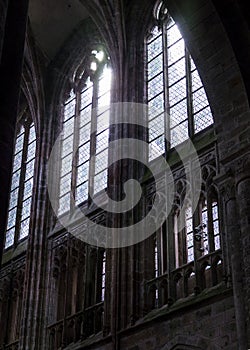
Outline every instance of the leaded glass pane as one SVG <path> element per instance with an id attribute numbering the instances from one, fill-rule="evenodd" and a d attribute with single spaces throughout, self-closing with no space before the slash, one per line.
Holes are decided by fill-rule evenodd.
<path id="1" fill-rule="evenodd" d="M 21 171 L 20 169 L 18 170 L 14 173 L 13 173 L 12 177 L 11 190 L 12 190 L 19 186 L 20 176 Z"/>
<path id="2" fill-rule="evenodd" d="M 148 80 L 149 80 L 155 76 L 162 71 L 163 67 L 162 55 L 160 55 L 158 56 L 148 63 Z"/>
<path id="3" fill-rule="evenodd" d="M 29 226 L 30 218 L 26 218 L 28 219 L 22 221 L 21 224 L 20 232 L 19 237 L 20 240 L 28 236 L 29 230 Z"/>
<path id="4" fill-rule="evenodd" d="M 107 168 L 108 164 L 108 149 L 107 149 L 102 152 L 96 155 L 95 170 L 95 172 L 96 174 L 100 172 L 106 168 Z"/>
<path id="5" fill-rule="evenodd" d="M 58 213 L 60 216 L 61 214 L 67 212 L 65 211 L 69 211 L 70 207 L 70 193 L 67 193 L 67 194 L 60 198 L 59 204 L 59 208 Z"/>
<path id="6" fill-rule="evenodd" d="M 170 108 L 170 127 L 172 128 L 186 119 L 187 119 L 187 101 L 185 98 L 184 100 Z"/>
<path id="7" fill-rule="evenodd" d="M 60 196 L 62 196 L 66 193 L 70 191 L 71 187 L 71 172 L 61 178 L 60 187 Z"/>
<path id="8" fill-rule="evenodd" d="M 20 150 L 21 152 L 23 148 L 24 134 L 23 132 L 22 134 L 18 136 L 16 141 L 15 148 L 15 154 L 19 152 Z"/>
<path id="9" fill-rule="evenodd" d="M 156 77 L 148 82 L 148 98 L 149 100 L 163 91 L 163 74 L 161 73 Z"/>
<path id="10" fill-rule="evenodd" d="M 209 106 L 206 108 L 194 115 L 194 123 L 195 133 L 199 132 L 200 131 L 213 124 L 213 117 Z"/>
<path id="11" fill-rule="evenodd" d="M 154 40 L 149 43 L 147 47 L 147 49 L 148 61 L 149 61 L 162 52 L 162 37 L 161 33 L 159 34 L 159 32 L 157 33 L 159 36 Z M 162 59 L 162 54 L 161 57 Z"/>
<path id="12" fill-rule="evenodd" d="M 31 206 L 32 197 L 29 198 L 23 202 L 22 207 L 22 220 L 23 220 L 30 216 L 30 212 Z"/>
<path id="13" fill-rule="evenodd" d="M 216 236 L 214 240 L 215 242 L 215 250 L 216 250 L 220 249 L 220 245 L 221 247 L 220 242 L 220 236 L 218 236 L 220 235 Z"/>
<path id="14" fill-rule="evenodd" d="M 104 131 L 98 135 L 97 134 L 96 141 L 96 153 L 98 153 L 102 150 L 108 147 L 109 130 L 108 129 Z"/>
<path id="15" fill-rule="evenodd" d="M 72 153 L 73 149 L 73 135 L 69 137 L 63 141 L 62 146 L 62 157 L 64 157 L 70 153 Z"/>
<path id="16" fill-rule="evenodd" d="M 71 171 L 72 167 L 72 154 L 69 155 L 62 159 L 61 172 L 61 174 L 65 174 Z"/>
<path id="17" fill-rule="evenodd" d="M 80 143 L 81 144 L 82 144 L 86 142 L 90 139 L 91 125 L 91 123 L 89 123 L 87 124 L 81 128 L 79 133 L 80 141 L 79 139 Z"/>
<path id="18" fill-rule="evenodd" d="M 97 117 L 97 131 L 100 132 L 102 130 L 107 129 L 109 125 L 110 109 L 109 109 L 105 111 Z"/>
<path id="19" fill-rule="evenodd" d="M 36 147 L 36 143 L 35 141 L 30 144 L 28 146 L 27 161 L 28 161 L 34 158 L 35 157 Z"/>
<path id="20" fill-rule="evenodd" d="M 185 98 L 186 98 L 187 93 L 186 88 L 186 78 L 184 78 L 169 88 L 169 102 L 170 106 L 172 106 L 181 100 Z"/>
<path id="21" fill-rule="evenodd" d="M 83 183 L 79 186 L 76 188 L 76 195 L 75 199 L 76 205 L 77 205 L 88 199 L 88 181 L 84 183 Z"/>
<path id="22" fill-rule="evenodd" d="M 99 96 L 98 103 L 98 111 L 99 111 L 101 107 L 105 107 L 109 106 L 110 100 L 110 90 L 109 92 L 105 94 L 100 97 Z"/>
<path id="23" fill-rule="evenodd" d="M 148 126 L 149 128 L 149 140 L 150 142 L 154 139 L 160 136 L 160 135 L 164 135 L 164 114 L 161 114 L 161 115 L 150 121 L 149 122 Z"/>
<path id="24" fill-rule="evenodd" d="M 35 127 L 33 123 L 32 122 L 29 132 L 29 143 L 33 142 L 36 138 Z"/>
<path id="25" fill-rule="evenodd" d="M 200 88 L 201 86 L 202 88 L 202 83 L 198 72 L 197 69 L 191 73 L 192 89 L 192 91 L 194 91 Z"/>
<path id="26" fill-rule="evenodd" d="M 65 121 L 71 117 L 75 114 L 75 99 L 72 100 L 64 106 L 64 121 Z"/>
<path id="27" fill-rule="evenodd" d="M 12 208 L 16 206 L 17 205 L 18 197 L 19 188 L 14 189 L 16 190 L 11 191 L 10 196 L 9 204 L 9 208 Z"/>
<path id="28" fill-rule="evenodd" d="M 186 121 L 175 127 L 176 128 L 171 129 L 170 134 L 171 140 L 170 140 L 172 148 L 179 144 L 188 139 L 188 121 Z"/>
<path id="29" fill-rule="evenodd" d="M 185 71 L 185 59 L 183 58 L 174 64 L 169 67 L 168 72 L 168 85 L 172 85 L 173 84 L 185 76 L 186 72 Z"/>
<path id="30" fill-rule="evenodd" d="M 81 109 L 92 103 L 93 87 L 92 85 L 90 86 L 81 93 Z"/>
<path id="31" fill-rule="evenodd" d="M 157 157 L 163 154 L 165 150 L 165 139 L 163 134 L 162 136 L 161 136 L 153 141 L 154 142 L 149 143 L 149 160 L 155 159 Z"/>
<path id="32" fill-rule="evenodd" d="M 77 185 L 78 185 L 86 181 L 87 181 L 89 174 L 89 162 L 85 162 L 87 163 L 84 163 L 77 167 Z"/>
<path id="33" fill-rule="evenodd" d="M 148 115 L 149 119 L 151 119 L 156 116 L 160 114 L 161 113 L 163 113 L 164 109 L 164 98 L 163 93 L 162 93 L 150 101 L 149 100 L 148 107 Z"/>
<path id="34" fill-rule="evenodd" d="M 174 25 L 170 28 L 167 31 L 167 45 L 169 46 L 173 44 L 177 41 L 182 38 L 182 36 L 176 24 Z"/>
<path id="35" fill-rule="evenodd" d="M 11 227 L 15 226 L 16 218 L 17 208 L 15 207 L 14 209 L 10 210 L 8 214 L 7 229 L 11 228 Z"/>
<path id="36" fill-rule="evenodd" d="M 34 169 L 35 159 L 32 160 L 26 164 L 26 167 L 25 180 L 30 179 L 28 178 L 33 177 L 34 173 Z"/>
<path id="37" fill-rule="evenodd" d="M 24 200 L 30 196 L 32 195 L 33 183 L 33 178 L 29 179 L 29 180 L 25 182 L 24 187 L 23 200 Z"/>
<path id="38" fill-rule="evenodd" d="M 89 159 L 90 153 L 90 142 L 88 142 L 83 145 L 79 147 L 79 153 L 78 164 L 84 163 L 85 162 Z"/>
<path id="39" fill-rule="evenodd" d="M 107 183 L 107 169 L 104 170 L 104 171 L 96 175 L 95 174 L 94 183 L 94 192 L 96 193 L 102 189 L 106 187 Z"/>
<path id="40" fill-rule="evenodd" d="M 20 151 L 22 152 L 17 153 L 14 158 L 13 168 L 13 172 L 14 172 L 18 169 L 21 168 L 22 157 L 22 153 L 24 152 Z"/>
<path id="41" fill-rule="evenodd" d="M 63 130 L 63 139 L 65 139 L 69 136 L 73 134 L 74 130 L 74 122 L 75 118 L 73 117 L 69 119 L 64 123 Z"/>
<path id="42" fill-rule="evenodd" d="M 9 231 L 8 229 L 6 233 L 5 244 L 5 248 L 7 248 L 13 245 L 14 244 L 15 228 L 11 228 Z"/>
<path id="43" fill-rule="evenodd" d="M 172 64 L 181 58 L 184 57 L 185 53 L 185 49 L 184 40 L 180 40 L 168 49 L 168 64 L 170 65 Z"/>
<path id="44" fill-rule="evenodd" d="M 91 122 L 92 105 L 90 105 L 84 108 L 84 109 L 80 111 L 80 127 L 84 126 L 85 125 L 90 122 Z"/>
<path id="45" fill-rule="evenodd" d="M 195 113 L 202 109 L 208 105 L 208 102 L 204 88 L 201 88 L 193 93 L 193 109 L 194 113 Z"/>

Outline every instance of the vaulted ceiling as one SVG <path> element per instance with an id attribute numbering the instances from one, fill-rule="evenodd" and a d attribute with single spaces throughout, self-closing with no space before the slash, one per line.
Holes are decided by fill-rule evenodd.
<path id="1" fill-rule="evenodd" d="M 77 26 L 84 18 L 88 17 L 88 13 L 83 4 L 78 0 L 30 0 L 29 11 L 29 16 L 31 27 L 37 43 L 40 48 L 48 59 L 49 61 L 52 60 L 64 42 L 70 35 Z"/>

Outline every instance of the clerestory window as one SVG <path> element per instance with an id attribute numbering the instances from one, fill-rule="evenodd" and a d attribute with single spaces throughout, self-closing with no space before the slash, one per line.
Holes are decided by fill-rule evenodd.
<path id="1" fill-rule="evenodd" d="M 172 148 L 213 124 L 213 118 L 206 94 L 198 71 L 186 46 L 183 38 L 176 24 L 163 5 L 160 5 L 157 11 L 158 26 L 153 28 L 147 40 L 147 100 L 149 109 L 148 114 L 149 140 L 149 159 L 151 160 L 164 153 L 166 153 Z"/>

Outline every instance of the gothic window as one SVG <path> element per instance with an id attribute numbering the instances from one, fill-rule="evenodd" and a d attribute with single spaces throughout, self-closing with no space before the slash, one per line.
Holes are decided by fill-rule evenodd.
<path id="1" fill-rule="evenodd" d="M 213 123 L 213 119 L 205 91 L 197 69 L 190 55 L 177 25 L 161 4 L 158 9 L 157 16 L 158 26 L 153 28 L 150 35 L 147 40 L 147 88 L 148 116 L 149 138 L 149 159 L 151 160 L 166 152 L 195 134 L 203 130 Z"/>
<path id="2" fill-rule="evenodd" d="M 109 139 L 109 113 L 111 78 L 111 70 L 109 66 L 109 59 L 103 50 L 93 50 L 89 61 L 85 63 L 87 67 L 76 70 L 73 87 L 64 103 L 63 133 L 62 140 L 62 159 L 60 177 L 59 215 L 67 212 L 73 206 L 71 192 L 73 192 L 74 201 L 76 205 L 80 204 L 87 200 L 90 194 L 91 197 L 103 189 L 107 186 L 108 139 Z"/>
<path id="3" fill-rule="evenodd" d="M 24 117 L 19 123 L 17 127 L 17 134 L 16 138 L 13 164 L 10 196 L 9 201 L 9 207 L 5 243 L 5 248 L 9 248 L 28 236 L 31 211 L 34 170 L 36 147 L 36 136 L 34 123 L 32 121 L 29 117 Z"/>

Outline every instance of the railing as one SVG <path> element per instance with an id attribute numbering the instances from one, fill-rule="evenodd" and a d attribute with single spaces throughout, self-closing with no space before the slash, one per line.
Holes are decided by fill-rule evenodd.
<path id="1" fill-rule="evenodd" d="M 216 285 L 223 280 L 222 254 L 220 250 L 216 251 L 201 257 L 195 262 L 193 261 L 178 268 L 170 272 L 170 276 L 166 273 L 146 282 L 146 312 L 150 311 L 153 309 L 161 307 L 168 304 L 170 306 L 176 301 L 182 298 L 185 298 L 191 295 L 196 295 L 205 289 Z"/>
<path id="2" fill-rule="evenodd" d="M 67 346 L 80 340 L 83 340 L 94 334 L 99 333 L 103 328 L 103 316 L 104 312 L 103 303 L 96 304 L 87 308 L 83 311 L 81 311 L 73 315 L 67 317 L 63 320 L 61 320 L 53 324 L 48 327 L 49 335 L 49 349 L 52 350 L 61 349 Z"/>

